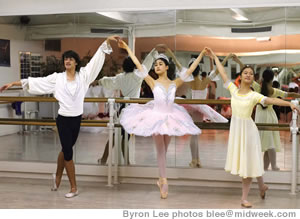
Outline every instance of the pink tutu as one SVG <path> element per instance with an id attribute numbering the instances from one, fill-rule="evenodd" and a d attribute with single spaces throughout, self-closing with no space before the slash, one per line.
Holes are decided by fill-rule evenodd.
<path id="1" fill-rule="evenodd" d="M 132 104 L 127 107 L 123 109 L 120 117 L 120 123 L 128 133 L 137 135 L 142 136 L 161 135 L 178 136 L 182 136 L 187 134 L 192 135 L 197 135 L 201 133 L 201 131 L 194 123 L 192 119 L 185 109 L 174 102 L 176 87 L 174 83 L 169 86 L 168 90 L 162 85 L 158 82 L 156 82 L 153 90 L 154 96 L 154 100 L 147 103 L 143 105 L 139 104 Z"/>

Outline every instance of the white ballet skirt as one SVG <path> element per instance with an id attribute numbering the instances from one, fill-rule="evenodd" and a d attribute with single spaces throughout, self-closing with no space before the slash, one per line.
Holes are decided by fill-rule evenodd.
<path id="1" fill-rule="evenodd" d="M 192 90 L 192 99 L 205 99 L 207 98 L 208 88 L 203 89 L 205 90 Z"/>
<path id="2" fill-rule="evenodd" d="M 213 122 L 227 123 L 228 121 L 228 120 L 209 106 L 205 104 L 184 104 L 183 107 L 187 109 L 190 113 L 198 112 L 202 114 L 205 119 L 208 119 Z M 207 88 L 203 90 L 192 90 L 192 99 L 206 99 L 207 93 Z"/>
<path id="3" fill-rule="evenodd" d="M 155 84 L 153 90 L 154 100 L 151 101 L 144 105 L 138 104 L 132 104 L 122 110 L 120 117 L 120 123 L 128 133 L 137 135 L 141 136 L 162 135 L 176 136 L 191 135 L 197 135 L 201 133 L 201 131 L 194 123 L 192 119 L 188 113 L 183 107 L 178 105 L 174 103 L 176 88 L 176 84 L 172 83 L 167 89 L 159 82 L 155 81 Z"/>
<path id="4" fill-rule="evenodd" d="M 102 120 L 97 117 L 97 116 L 100 110 L 99 109 L 99 103 L 95 102 L 84 102 L 83 115 L 84 118 L 93 117 L 94 117 L 93 120 Z M 90 86 L 86 93 L 85 97 L 101 97 L 102 95 L 103 90 L 101 86 Z M 103 132 L 101 131 L 105 130 L 105 127 L 85 127 L 81 126 L 80 129 L 81 132 L 98 133 Z"/>
<path id="5" fill-rule="evenodd" d="M 83 117 L 93 116 L 97 116 L 99 112 L 99 104 L 96 102 L 85 102 L 84 105 L 83 113 Z M 85 97 L 100 97 L 101 89 L 101 87 L 99 86 L 90 86 L 86 93 Z"/>

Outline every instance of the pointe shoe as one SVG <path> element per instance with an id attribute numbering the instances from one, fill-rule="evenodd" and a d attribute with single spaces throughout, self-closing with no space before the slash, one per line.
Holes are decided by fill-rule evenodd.
<path id="1" fill-rule="evenodd" d="M 52 191 L 57 191 L 58 187 L 57 189 L 56 180 L 56 174 L 53 173 L 52 175 L 52 179 L 53 183 L 52 181 L 53 184 L 51 190 Z"/>
<path id="2" fill-rule="evenodd" d="M 273 168 L 272 166 L 272 171 L 279 171 L 280 169 L 280 168 L 276 166 Z"/>
<path id="3" fill-rule="evenodd" d="M 244 200 L 241 202 L 241 206 L 247 208 L 252 208 L 252 204 L 246 200 Z"/>
<path id="4" fill-rule="evenodd" d="M 201 168 L 201 164 L 199 159 L 192 159 L 192 160 L 189 164 L 190 167 L 195 168 Z"/>
<path id="5" fill-rule="evenodd" d="M 162 189 L 162 185 L 167 185 L 167 179 L 165 178 L 159 178 L 159 181 L 158 179 L 157 184 L 160 190 L 160 194 L 162 199 L 166 199 L 168 195 L 168 191 L 164 192 Z"/>
<path id="6" fill-rule="evenodd" d="M 77 189 L 76 192 L 70 192 L 66 194 L 65 193 L 65 198 L 72 198 L 78 195 L 79 193 Z"/>
<path id="7" fill-rule="evenodd" d="M 268 191 L 268 186 L 266 185 L 265 184 L 263 190 L 260 191 L 260 195 L 261 199 L 265 199 L 266 193 L 267 189 Z"/>

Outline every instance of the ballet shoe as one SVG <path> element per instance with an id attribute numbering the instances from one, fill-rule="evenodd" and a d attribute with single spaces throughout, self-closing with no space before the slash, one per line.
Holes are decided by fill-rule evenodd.
<path id="1" fill-rule="evenodd" d="M 280 169 L 280 168 L 276 166 L 273 168 L 272 166 L 272 171 L 279 171 Z"/>
<path id="2" fill-rule="evenodd" d="M 162 185 L 167 185 L 167 179 L 165 178 L 159 178 L 159 181 L 158 179 L 157 184 L 160 190 L 160 193 L 161 199 L 166 199 L 168 195 L 168 191 L 164 192 L 162 189 Z"/>
<path id="3" fill-rule="evenodd" d="M 78 195 L 79 193 L 77 189 L 76 192 L 70 192 L 66 194 L 65 193 L 65 198 L 72 198 Z"/>
<path id="4" fill-rule="evenodd" d="M 189 164 L 190 167 L 193 168 L 201 168 L 201 164 L 199 159 L 192 159 L 192 160 Z"/>
<path id="5" fill-rule="evenodd" d="M 246 200 L 242 200 L 241 205 L 242 207 L 247 208 L 252 208 L 252 204 Z"/>
<path id="6" fill-rule="evenodd" d="M 56 175 L 54 172 L 52 175 L 52 181 L 53 185 L 52 186 L 51 191 L 57 191 L 58 187 L 57 189 L 56 180 Z"/>
<path id="7" fill-rule="evenodd" d="M 261 199 L 265 199 L 266 195 L 266 191 L 268 190 L 268 186 L 266 185 L 264 185 L 264 188 L 260 191 L 260 195 Z"/>

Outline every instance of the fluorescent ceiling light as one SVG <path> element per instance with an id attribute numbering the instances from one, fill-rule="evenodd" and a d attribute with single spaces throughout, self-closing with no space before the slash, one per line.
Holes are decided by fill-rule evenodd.
<path id="1" fill-rule="evenodd" d="M 256 39 L 256 37 L 209 37 L 211 38 L 218 39 L 233 40 L 238 40 L 236 39 L 241 40 L 245 40 Z"/>
<path id="2" fill-rule="evenodd" d="M 265 55 L 282 54 L 300 54 L 300 50 L 288 50 L 282 49 L 284 50 L 278 50 L 266 51 L 254 52 L 240 53 L 236 53 L 236 55 L 241 56 L 254 56 Z"/>
<path id="3" fill-rule="evenodd" d="M 271 41 L 271 38 L 269 37 L 258 37 L 257 36 L 256 41 L 263 42 L 267 41 Z"/>
<path id="4" fill-rule="evenodd" d="M 235 20 L 240 21 L 250 21 L 250 20 L 247 16 L 241 9 L 235 8 L 230 8 L 231 11 L 234 12 L 232 16 Z"/>
<path id="5" fill-rule="evenodd" d="M 136 22 L 136 18 L 133 16 L 132 16 L 129 14 L 121 12 L 95 12 L 98 14 L 109 18 L 115 20 L 126 23 L 134 23 Z"/>

